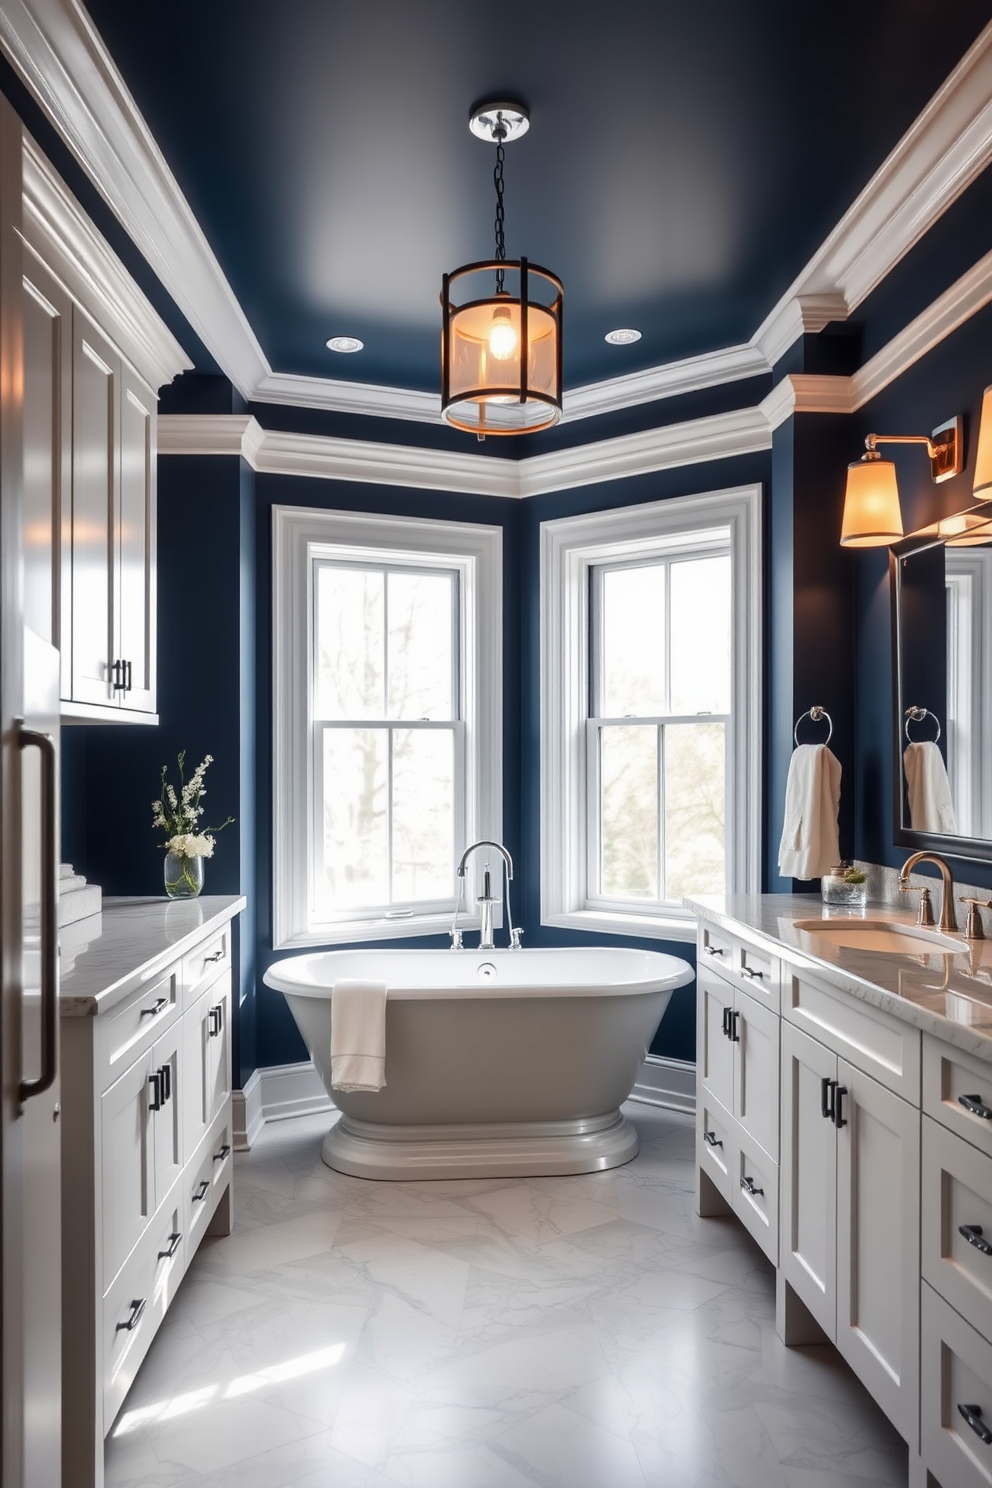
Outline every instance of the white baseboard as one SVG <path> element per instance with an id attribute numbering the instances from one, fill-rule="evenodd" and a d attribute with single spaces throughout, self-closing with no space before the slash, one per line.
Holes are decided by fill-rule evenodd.
<path id="1" fill-rule="evenodd" d="M 305 1062 L 256 1069 L 246 1082 L 243 1090 L 234 1090 L 233 1097 L 234 1146 L 237 1151 L 249 1151 L 266 1122 L 322 1112 L 335 1109 L 312 1062 Z"/>
<path id="2" fill-rule="evenodd" d="M 696 1080 L 696 1067 L 693 1063 L 648 1054 L 629 1099 L 639 1102 L 695 1115 L 696 1106 L 695 1094 Z"/>
<path id="3" fill-rule="evenodd" d="M 237 1152 L 250 1150 L 266 1122 L 328 1111 L 335 1109 L 311 1061 L 256 1069 L 242 1088 L 233 1092 L 234 1147 Z M 636 1101 L 691 1114 L 695 1112 L 695 1067 L 692 1063 L 648 1055 L 630 1097 Z"/>

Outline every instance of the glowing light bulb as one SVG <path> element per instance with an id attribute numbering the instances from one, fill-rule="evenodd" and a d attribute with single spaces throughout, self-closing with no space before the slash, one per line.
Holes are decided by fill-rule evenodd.
<path id="1" fill-rule="evenodd" d="M 492 324 L 489 331 L 489 351 L 496 360 L 507 360 L 516 350 L 518 338 L 510 318 L 509 307 L 501 306 L 494 311 Z"/>

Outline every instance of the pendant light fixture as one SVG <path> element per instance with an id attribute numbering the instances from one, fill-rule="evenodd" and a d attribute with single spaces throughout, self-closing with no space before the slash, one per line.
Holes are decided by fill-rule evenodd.
<path id="1" fill-rule="evenodd" d="M 507 261 L 505 248 L 503 186 L 505 145 L 527 132 L 530 113 L 521 103 L 496 100 L 475 105 L 468 120 L 473 135 L 496 145 L 494 180 L 496 198 L 494 259 L 470 263 L 443 276 L 441 297 L 442 319 L 441 397 L 443 418 L 453 426 L 479 436 L 527 434 L 549 427 L 560 419 L 562 407 L 562 283 L 553 273 L 523 259 Z"/>

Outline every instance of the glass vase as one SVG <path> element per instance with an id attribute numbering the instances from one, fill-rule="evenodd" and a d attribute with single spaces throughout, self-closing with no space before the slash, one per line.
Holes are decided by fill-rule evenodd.
<path id="1" fill-rule="evenodd" d="M 164 865 L 164 881 L 166 893 L 170 899 L 182 899 L 193 898 L 199 895 L 204 885 L 204 858 L 200 856 L 190 857 L 172 852 L 167 852 Z"/>

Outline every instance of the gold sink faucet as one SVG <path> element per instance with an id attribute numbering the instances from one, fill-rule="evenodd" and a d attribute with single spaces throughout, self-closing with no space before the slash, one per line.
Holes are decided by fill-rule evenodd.
<path id="1" fill-rule="evenodd" d="M 942 897 L 939 927 L 944 933 L 953 934 L 959 932 L 954 905 L 954 887 L 951 869 L 942 857 L 933 852 L 919 851 L 909 857 L 901 870 L 899 878 L 899 888 L 902 893 L 916 887 L 909 883 L 909 875 L 917 865 L 924 861 L 932 863 L 938 868 L 942 881 Z M 926 918 L 929 907 L 929 889 L 924 887 L 921 892 L 920 912 L 918 922 L 922 926 L 933 923 L 932 914 Z"/>

